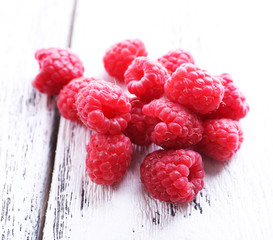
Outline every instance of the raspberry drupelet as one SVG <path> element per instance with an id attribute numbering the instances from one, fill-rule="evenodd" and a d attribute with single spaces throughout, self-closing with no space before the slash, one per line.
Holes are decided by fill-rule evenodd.
<path id="1" fill-rule="evenodd" d="M 36 51 L 35 57 L 39 63 L 40 70 L 38 75 L 35 78 L 32 83 L 33 87 L 37 89 L 42 93 L 45 93 L 49 95 L 53 95 L 58 94 L 61 89 L 74 78 L 82 77 L 84 70 L 84 68 L 82 63 L 78 56 L 73 53 L 68 49 L 49 48 L 47 49 L 41 49 Z"/>
<path id="2" fill-rule="evenodd" d="M 129 138 L 123 134 L 113 135 L 105 135 L 96 133 L 91 136 L 89 143 L 87 147 L 86 168 L 88 174 L 91 180 L 97 184 L 110 185 L 119 181 L 125 175 L 127 168 L 130 163 L 133 150 L 132 145 Z"/>
<path id="3" fill-rule="evenodd" d="M 157 118 L 159 121 L 155 126 L 151 134 L 151 140 L 156 144 L 166 149 L 173 149 L 186 148 L 194 145 L 200 141 L 202 137 L 203 129 L 202 124 L 197 115 L 184 107 L 178 104 L 165 99 L 158 99 L 151 102 L 143 107 L 143 112 L 146 116 Z"/>
<path id="4" fill-rule="evenodd" d="M 198 113 L 205 114 L 218 108 L 223 98 L 224 94 L 224 88 L 218 77 L 212 77 L 209 73 L 205 71 L 200 69 L 194 65 L 190 63 L 185 63 L 178 67 L 177 69 L 167 81 L 165 85 L 165 91 L 167 98 L 173 101 L 183 105 Z"/>
<path id="5" fill-rule="evenodd" d="M 125 83 L 127 84 L 129 92 L 135 95 L 144 101 L 150 101 L 159 98 L 163 95 L 164 91 L 164 85 L 169 76 L 168 72 L 162 65 L 155 61 L 149 59 L 145 57 L 137 57 L 128 68 L 124 75 L 125 79 Z"/>
<path id="6" fill-rule="evenodd" d="M 143 183 L 147 191 L 155 198 L 163 201 L 175 203 L 176 202 L 187 202 L 193 200 L 196 195 L 203 187 L 203 180 L 205 173 L 201 156 L 196 151 L 179 149 L 180 150 L 158 150 L 147 155 L 142 164 L 140 171 L 142 184 Z"/>
<path id="7" fill-rule="evenodd" d="M 103 58 L 104 66 L 109 75 L 115 77 L 120 80 L 124 80 L 124 74 L 128 67 L 136 57 L 143 56 L 147 56 L 147 52 L 144 44 L 141 40 L 137 39 L 130 39 L 119 42 L 112 46 L 110 48 L 105 54 Z"/>
<path id="8" fill-rule="evenodd" d="M 249 110 L 249 106 L 243 93 L 236 87 L 230 74 L 226 73 L 224 73 L 219 76 L 219 78 L 225 90 L 223 99 L 221 103 L 220 104 L 219 108 L 211 112 L 204 116 L 204 118 L 210 119 L 219 118 L 229 118 L 235 120 L 239 120 L 245 117 L 247 114 Z"/>
<path id="9" fill-rule="evenodd" d="M 58 96 L 58 98 L 57 105 L 60 113 L 63 117 L 72 121 L 80 121 L 77 112 L 75 105 L 76 98 L 75 97 L 78 92 L 83 88 L 87 86 L 91 81 L 96 81 L 99 79 L 91 78 L 80 77 L 72 80 L 61 90 Z"/>
<path id="10" fill-rule="evenodd" d="M 181 64 L 186 63 L 190 63 L 194 64 L 194 60 L 192 55 L 188 52 L 181 49 L 178 49 L 170 51 L 168 53 L 159 58 L 158 59 L 158 60 L 169 72 L 171 75 Z"/>
<path id="11" fill-rule="evenodd" d="M 129 137 L 133 144 L 134 143 L 140 145 L 147 145 L 151 144 L 150 136 L 152 131 L 153 131 L 154 126 L 158 123 L 157 119 L 153 117 L 149 117 L 144 114 L 143 115 L 142 108 L 147 103 L 143 101 L 138 98 L 132 98 L 130 101 L 132 107 L 131 110 L 131 119 L 127 127 L 123 132 L 125 135 Z"/>
<path id="12" fill-rule="evenodd" d="M 130 101 L 126 94 L 123 93 L 122 89 L 118 86 L 108 82 L 102 81 L 92 81 L 86 87 L 82 88 L 76 96 L 76 100 L 75 105 L 80 119 L 86 127 L 99 133 L 106 134 L 118 134 L 127 127 L 127 125 L 130 120 L 131 114 L 130 115 L 131 106 Z"/>
<path id="13" fill-rule="evenodd" d="M 201 141 L 197 144 L 195 149 L 200 152 L 216 160 L 221 161 L 225 161 L 231 158 L 240 148 L 243 141 L 243 132 L 239 125 L 237 121 L 234 121 L 230 119 L 217 119 L 213 120 L 208 120 L 203 123 L 204 129 L 203 137 Z"/>

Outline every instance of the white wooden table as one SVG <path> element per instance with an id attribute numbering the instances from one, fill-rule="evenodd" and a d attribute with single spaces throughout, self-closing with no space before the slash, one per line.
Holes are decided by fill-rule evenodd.
<path id="1" fill-rule="evenodd" d="M 273 165 L 272 148 L 273 144 L 272 69 L 273 63 L 272 8 L 269 1 L 204 1 L 200 0 L 190 1 L 134 1 L 118 0 L 114 1 L 66 0 L 0 0 L 0 168 L 0 239 L 95 239 L 101 240 L 154 239 L 158 240 L 235 239 L 273 239 Z M 171 49 L 182 48 L 191 51 L 197 64 L 214 74 L 225 72 L 231 73 L 239 87 L 245 94 L 251 109 L 247 117 L 241 122 L 245 135 L 245 140 L 240 150 L 230 162 L 222 164 L 208 159 L 204 159 L 206 173 L 204 189 L 199 193 L 193 202 L 186 204 L 166 204 L 153 199 L 144 191 L 139 178 L 139 166 L 145 155 L 155 148 L 135 148 L 135 153 L 129 170 L 122 182 L 111 187 L 98 186 L 90 182 L 85 172 L 85 148 L 91 133 L 84 127 L 60 118 L 56 106 L 55 98 L 40 94 L 32 88 L 31 82 L 38 70 L 38 65 L 33 56 L 36 49 L 44 47 L 70 47 L 84 62 L 87 76 L 110 79 L 103 69 L 102 58 L 106 49 L 114 43 L 127 38 L 139 38 L 145 42 L 150 57 L 155 59 Z"/>

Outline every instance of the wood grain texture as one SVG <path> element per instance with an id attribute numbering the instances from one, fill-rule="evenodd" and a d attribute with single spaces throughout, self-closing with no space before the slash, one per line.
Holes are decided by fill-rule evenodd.
<path id="1" fill-rule="evenodd" d="M 0 43 L 0 85 L 2 90 L 0 96 L 0 200 L 1 204 L 0 211 L 0 239 L 36 239 L 41 238 L 39 234 L 44 221 L 45 211 L 55 152 L 56 138 L 56 132 L 59 121 L 58 113 L 56 109 L 55 98 L 40 94 L 31 85 L 32 80 L 38 72 L 38 65 L 34 58 L 35 51 L 39 48 L 53 46 L 65 47 L 68 43 L 71 15 L 74 1 L 54 0 L 38 1 L 34 0 L 20 1 L 0 1 L 0 32 L 1 36 Z"/>
<path id="2" fill-rule="evenodd" d="M 139 166 L 145 155 L 156 148 L 154 145 L 149 148 L 136 148 L 131 165 L 124 179 L 118 184 L 111 187 L 103 187 L 93 184 L 88 178 L 85 172 L 85 148 L 91 133 L 81 126 L 62 119 L 58 137 L 57 150 L 43 239 L 155 239 L 159 240 L 175 239 L 273 239 L 272 207 L 273 191 L 271 184 L 273 180 L 272 169 L 273 165 L 271 151 L 273 127 L 273 115 L 271 94 L 272 78 L 270 74 L 270 60 L 273 53 L 271 32 L 264 30 L 269 29 L 272 19 L 267 2 L 259 3 L 248 1 L 246 6 L 244 1 L 168 1 L 168 5 L 165 1 L 98 1 L 78 0 L 72 49 L 79 54 L 86 66 L 86 76 L 99 77 L 111 81 L 115 81 L 106 74 L 103 68 L 102 58 L 106 49 L 115 42 L 128 38 L 140 38 L 145 42 L 151 58 L 156 58 L 171 49 L 179 47 L 191 51 L 198 66 L 209 70 L 213 74 L 228 72 L 232 74 L 237 84 L 245 94 L 250 104 L 251 110 L 247 118 L 241 121 L 245 134 L 245 140 L 240 150 L 230 162 L 222 164 L 209 159 L 204 159 L 206 174 L 204 188 L 193 202 L 186 204 L 166 204 L 153 199 L 144 191 L 139 178 Z"/>

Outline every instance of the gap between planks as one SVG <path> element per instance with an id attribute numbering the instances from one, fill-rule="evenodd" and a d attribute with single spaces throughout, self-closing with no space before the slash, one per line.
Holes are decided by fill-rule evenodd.
<path id="1" fill-rule="evenodd" d="M 34 50 L 48 46 L 67 46 L 74 0 L 44 0 L 38 1 L 30 0 L 25 3 L 15 0 L 1 3 L 0 12 L 0 29 L 5 37 L 0 39 L 0 50 L 1 54 L 0 65 L 4 67 L 0 69 L 1 77 L 0 81 L 3 91 L 0 98 L 1 111 L 0 116 L 1 121 L 0 132 L 0 197 L 1 207 L 0 230 L 2 239 L 38 239 L 43 217 L 43 209 L 45 208 L 46 190 L 50 184 L 51 162 L 54 158 L 54 130 L 58 121 L 55 97 L 48 97 L 32 88 L 30 83 L 37 72 L 38 65 L 33 57 Z"/>
<path id="2" fill-rule="evenodd" d="M 46 218 L 46 214 L 48 206 L 48 202 L 50 191 L 52 181 L 53 173 L 53 169 L 55 161 L 57 144 L 60 122 L 60 115 L 56 104 L 57 98 L 55 98 L 55 112 L 56 112 L 54 120 L 54 127 L 53 132 L 51 136 L 52 145 L 52 149 L 50 159 L 50 164 L 48 172 L 49 174 L 48 182 L 46 183 L 45 190 L 45 196 L 43 200 L 42 213 L 42 217 L 39 230 L 38 237 L 39 240 L 43 239 L 43 232 L 45 224 Z M 69 32 L 67 48 L 71 48 L 72 44 L 73 36 L 74 25 L 77 8 L 77 0 L 74 0 L 74 1 L 71 18 Z"/>

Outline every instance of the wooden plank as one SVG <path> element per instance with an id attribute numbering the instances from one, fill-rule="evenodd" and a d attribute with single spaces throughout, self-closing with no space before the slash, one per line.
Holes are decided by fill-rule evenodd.
<path id="1" fill-rule="evenodd" d="M 0 198 L 1 205 L 0 210 L 0 239 L 40 239 L 45 217 L 46 202 L 50 184 L 54 159 L 59 118 L 54 97 L 48 97 L 39 93 L 31 87 L 31 81 L 38 72 L 38 65 L 34 58 L 34 53 L 38 48 L 54 46 L 64 47 L 68 46 L 71 16 L 74 1 L 56 0 L 48 0 L 38 1 L 34 0 L 24 1 L 0 1 L 0 77 L 0 83 L 2 91 L 0 95 Z"/>
<path id="2" fill-rule="evenodd" d="M 272 37 L 269 32 L 262 30 L 260 26 L 268 30 L 273 19 L 269 10 L 269 5 L 249 2 L 246 8 L 243 2 L 233 1 L 218 2 L 204 1 L 169 1 L 168 3 L 157 1 L 98 1 L 79 0 L 75 24 L 72 47 L 82 58 L 86 67 L 86 76 L 99 77 L 114 81 L 104 71 L 102 61 L 104 51 L 112 44 L 126 38 L 140 38 L 145 42 L 151 58 L 156 58 L 171 49 L 180 47 L 191 51 L 198 65 L 214 74 L 228 72 L 232 74 L 237 84 L 246 95 L 251 107 L 250 113 L 241 123 L 245 133 L 245 140 L 241 149 L 230 162 L 222 164 L 209 159 L 204 159 L 206 174 L 204 188 L 193 202 L 186 204 L 166 204 L 153 199 L 144 191 L 139 178 L 139 167 L 144 156 L 155 148 L 135 148 L 133 160 L 127 174 L 120 183 L 111 187 L 103 187 L 93 184 L 88 178 L 85 172 L 85 148 L 91 133 L 80 125 L 61 119 L 53 177 L 44 232 L 44 239 L 163 239 L 271 239 L 273 235 L 272 222 L 273 207 L 271 203 L 273 199 L 273 190 L 271 186 L 273 178 L 271 171 L 273 165 L 270 147 L 272 143 L 270 139 L 273 132 L 273 111 L 271 106 L 270 88 L 263 88 L 269 84 L 270 55 L 272 56 Z M 257 43 L 263 38 L 263 46 Z M 259 14 L 257 18 L 253 18 L 254 14 Z"/>

